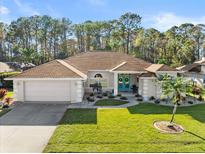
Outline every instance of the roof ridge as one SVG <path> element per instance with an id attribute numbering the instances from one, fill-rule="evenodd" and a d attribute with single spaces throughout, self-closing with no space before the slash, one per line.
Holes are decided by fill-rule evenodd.
<path id="1" fill-rule="evenodd" d="M 26 70 L 22 71 L 21 72 L 20 74 L 24 74 L 28 72 L 36 69 L 42 66 L 43 65 L 45 65 L 56 61 L 57 60 L 53 60 L 46 62 L 42 64 L 38 65 Z M 13 75 L 7 78 L 15 77 L 19 75 L 19 74 L 15 74 L 17 75 Z"/>
<path id="2" fill-rule="evenodd" d="M 116 66 L 109 70 L 112 71 L 113 71 L 126 64 L 127 62 L 128 61 L 124 61 L 122 62 Z"/>
<path id="3" fill-rule="evenodd" d="M 146 71 L 155 73 L 156 72 L 160 69 L 163 68 L 161 67 L 165 65 L 163 64 L 151 64 L 149 67 L 145 68 Z M 156 66 L 155 67 L 155 68 L 152 67 Z"/>
<path id="4" fill-rule="evenodd" d="M 58 62 L 64 66 L 72 71 L 80 76 L 84 79 L 87 79 L 87 75 L 77 69 L 68 63 L 63 60 L 57 60 Z"/>
<path id="5" fill-rule="evenodd" d="M 157 70 L 161 69 L 164 65 L 165 67 L 165 64 L 158 64 L 156 65 L 160 65 L 158 69 Z"/>

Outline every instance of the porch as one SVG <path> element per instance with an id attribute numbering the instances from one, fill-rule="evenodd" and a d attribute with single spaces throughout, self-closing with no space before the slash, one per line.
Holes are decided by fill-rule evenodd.
<path id="1" fill-rule="evenodd" d="M 140 79 L 139 81 L 140 75 L 142 73 L 136 73 L 132 72 L 134 73 L 127 72 L 129 73 L 125 73 L 119 72 L 121 73 L 114 72 L 114 95 L 120 94 L 119 93 L 124 95 L 127 96 L 132 96 L 136 94 L 140 93 L 140 87 L 139 89 L 140 83 L 139 84 Z"/>
<path id="2" fill-rule="evenodd" d="M 114 95 L 116 95 L 119 93 L 126 95 L 131 95 L 142 92 L 141 91 L 140 87 L 140 76 L 142 72 L 129 72 L 131 71 L 125 72 L 119 72 L 101 71 L 90 71 L 88 74 L 88 78 L 84 85 L 85 91 L 87 93 L 93 93 L 93 85 L 98 84 L 101 86 L 102 90 L 102 92 L 110 92 Z"/>

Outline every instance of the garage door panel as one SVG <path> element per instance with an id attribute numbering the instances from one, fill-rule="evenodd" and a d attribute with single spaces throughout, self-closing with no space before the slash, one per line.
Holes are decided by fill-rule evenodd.
<path id="1" fill-rule="evenodd" d="M 25 84 L 25 100 L 28 101 L 70 101 L 70 81 L 26 81 Z"/>

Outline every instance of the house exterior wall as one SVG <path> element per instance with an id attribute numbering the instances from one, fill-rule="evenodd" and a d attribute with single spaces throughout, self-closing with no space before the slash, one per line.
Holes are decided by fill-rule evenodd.
<path id="1" fill-rule="evenodd" d="M 201 65 L 201 73 L 205 74 L 205 65 Z"/>
<path id="2" fill-rule="evenodd" d="M 14 100 L 17 101 L 24 101 L 24 81 L 18 80 L 19 81 L 15 80 L 13 82 L 14 96 Z"/>
<path id="3" fill-rule="evenodd" d="M 76 91 L 74 90 L 72 90 L 74 88 L 70 88 L 72 89 L 70 90 L 74 92 L 74 94 L 70 96 L 72 96 L 71 104 L 72 103 L 82 102 L 84 94 L 84 92 L 83 81 L 75 81 L 75 87 Z M 74 82 L 70 82 L 73 84 L 74 84 Z"/>
<path id="4" fill-rule="evenodd" d="M 160 82 L 158 82 L 156 77 L 140 77 L 139 80 L 139 94 L 143 96 L 144 100 L 149 100 L 150 97 L 153 96 L 156 98 L 160 98 L 162 95 L 162 86 Z"/>
<path id="5" fill-rule="evenodd" d="M 154 96 L 156 98 L 160 98 L 162 95 L 162 86 L 160 82 L 158 82 L 156 77 L 140 77 L 139 80 L 139 94 L 143 96 L 145 100 L 147 100 L 152 96 Z M 160 72 L 156 73 L 157 76 L 161 75 L 168 74 L 175 77 L 177 76 L 177 73 L 175 72 Z"/>
<path id="6" fill-rule="evenodd" d="M 203 77 L 204 79 L 204 75 L 203 74 L 195 73 L 184 73 L 183 76 L 188 80 L 190 80 L 196 82 L 196 84 L 198 84 L 202 86 L 204 86 L 203 79 L 204 81 Z"/>
<path id="7" fill-rule="evenodd" d="M 157 93 L 157 85 L 158 87 L 156 80 L 156 78 L 150 77 L 141 77 L 139 80 L 139 94 L 142 95 L 145 100 L 146 100 L 150 99 L 148 98 L 152 96 L 157 97 L 157 95 L 161 95 Z"/>
<path id="8" fill-rule="evenodd" d="M 101 74 L 103 78 L 98 80 L 101 82 L 102 86 L 102 90 L 105 91 L 112 91 L 114 88 L 114 73 L 107 71 L 99 71 L 95 70 L 97 71 L 89 71 L 87 75 L 87 79 L 88 78 L 86 82 L 85 83 L 85 92 L 92 92 L 92 87 L 91 89 L 90 84 L 95 83 L 98 79 L 95 78 L 96 73 L 97 74 Z"/>

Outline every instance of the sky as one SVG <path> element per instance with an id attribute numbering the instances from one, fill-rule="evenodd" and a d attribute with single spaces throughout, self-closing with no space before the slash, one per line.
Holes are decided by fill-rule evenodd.
<path id="1" fill-rule="evenodd" d="M 0 21 L 8 24 L 12 21 L 18 18 L 23 16 L 42 15 L 49 15 L 55 18 L 67 17 L 74 23 L 80 23 L 89 20 L 97 21 L 98 20 L 110 20 L 119 18 L 123 13 L 130 12 L 139 14 L 142 18 L 141 26 L 148 28 L 155 28 L 161 31 L 165 31 L 171 27 L 175 25 L 179 25 L 183 23 L 205 24 L 205 0 L 0 0 Z"/>

